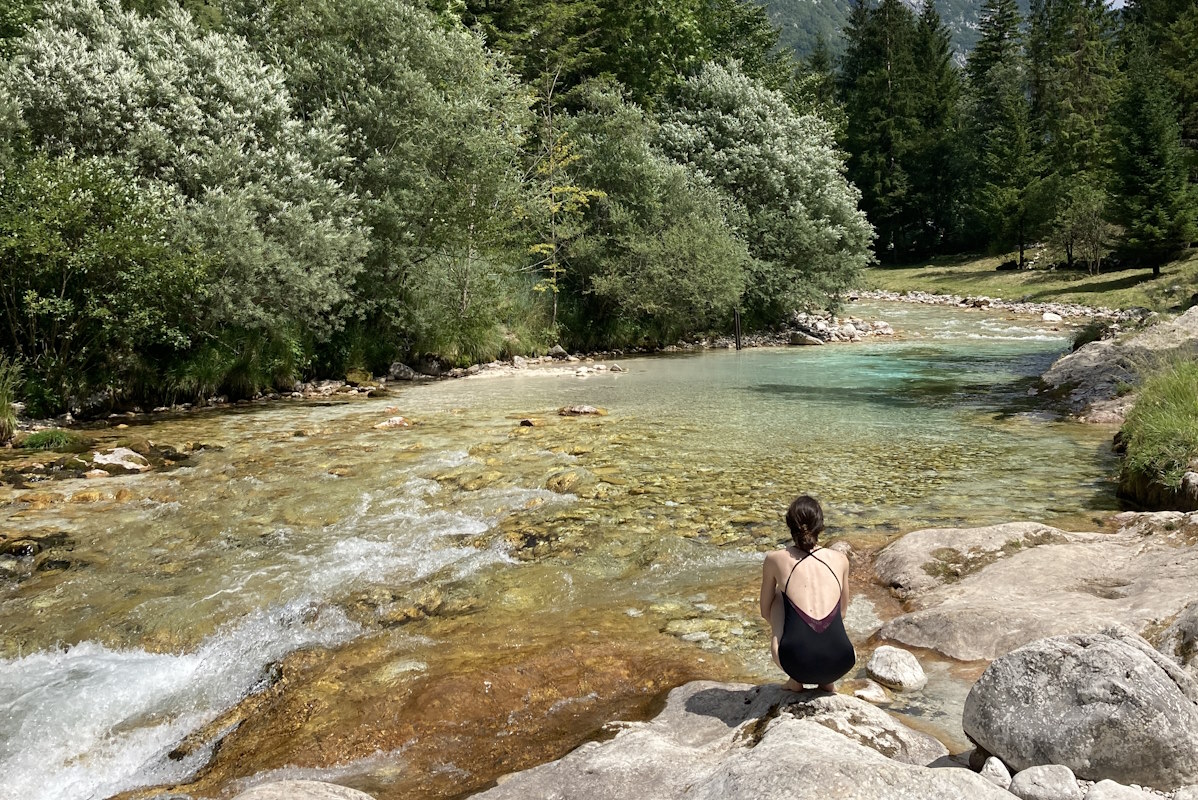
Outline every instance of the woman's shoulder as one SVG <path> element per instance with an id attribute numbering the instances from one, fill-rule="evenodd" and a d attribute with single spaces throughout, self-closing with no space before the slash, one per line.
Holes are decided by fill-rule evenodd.
<path id="1" fill-rule="evenodd" d="M 835 566 L 843 566 L 846 570 L 850 563 L 847 555 L 837 549 L 824 547 L 820 548 L 819 552 L 826 562 Z"/>

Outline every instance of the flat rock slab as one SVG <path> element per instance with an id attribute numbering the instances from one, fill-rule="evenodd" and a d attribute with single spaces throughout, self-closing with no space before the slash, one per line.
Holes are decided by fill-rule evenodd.
<path id="1" fill-rule="evenodd" d="M 305 780 L 290 780 L 263 784 L 236 795 L 232 800 L 374 800 L 371 796 L 359 791 L 329 783 Z"/>
<path id="2" fill-rule="evenodd" d="M 776 686 L 758 687 L 697 681 L 671 691 L 665 710 L 651 722 L 627 725 L 613 740 L 586 744 L 561 759 L 508 777 L 495 788 L 474 797 L 489 800 L 561 799 L 630 800 L 756 800 L 783 799 L 898 800 L 902 798 L 934 797 L 938 800 L 1011 800 L 1009 795 L 966 769 L 932 769 L 886 756 L 881 749 L 910 760 L 920 760 L 945 749 L 933 745 L 920 754 L 923 737 L 877 709 L 849 697 L 812 692 L 788 694 Z"/>
<path id="3" fill-rule="evenodd" d="M 879 579 L 906 602 L 909 612 L 887 622 L 880 630 L 881 638 L 910 646 L 932 649 L 957 660 L 990 660 L 1036 639 L 1071 633 L 1096 632 L 1116 623 L 1140 632 L 1176 617 L 1194 598 L 1194 575 L 1198 574 L 1198 515 L 1170 514 L 1120 514 L 1116 519 L 1123 525 L 1117 533 L 1072 533 L 1034 523 L 1012 523 L 975 529 L 930 529 L 913 532 L 886 547 L 874 562 Z"/>

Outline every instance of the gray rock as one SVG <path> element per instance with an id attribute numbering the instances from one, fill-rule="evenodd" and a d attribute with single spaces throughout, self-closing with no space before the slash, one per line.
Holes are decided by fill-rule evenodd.
<path id="1" fill-rule="evenodd" d="M 606 800 L 727 800 L 734 798 L 809 800 L 898 800 L 902 798 L 936 798 L 942 800 L 1009 800 L 1009 795 L 965 769 L 932 769 L 895 760 L 833 729 L 838 725 L 859 735 L 887 714 L 851 698 L 811 692 L 797 694 L 782 692 L 778 686 L 756 687 L 697 682 L 673 690 L 662 713 L 649 723 L 627 724 L 611 741 L 587 743 L 562 759 L 509 777 L 496 787 L 475 797 L 490 800 L 591 798 Z M 892 719 L 886 725 L 904 728 Z"/>
<path id="2" fill-rule="evenodd" d="M 914 655 L 900 648 L 884 645 L 876 649 L 867 664 L 866 671 L 869 676 L 882 685 L 898 691 L 913 691 L 923 688 L 927 682 L 927 677 Z"/>
<path id="3" fill-rule="evenodd" d="M 1033 766 L 1018 772 L 1013 778 L 1009 787 L 1010 792 L 1023 800 L 1082 800 L 1082 792 L 1072 771 L 1067 767 L 1060 765 Z"/>
<path id="4" fill-rule="evenodd" d="M 864 686 L 854 690 L 853 696 L 857 698 L 873 704 L 880 704 L 884 705 L 892 702 L 892 699 L 885 687 L 869 679 Z"/>
<path id="5" fill-rule="evenodd" d="M 512 357 L 512 363 L 513 367 L 517 369 L 524 368 L 527 363 L 526 359 L 517 355 Z"/>
<path id="6" fill-rule="evenodd" d="M 232 800 L 374 800 L 371 796 L 362 792 L 333 784 L 323 782 L 306 780 L 289 780 L 263 784 L 236 795 Z"/>
<path id="7" fill-rule="evenodd" d="M 1092 786 L 1086 794 L 1084 800 L 1155 800 L 1153 795 L 1140 789 L 1123 785 L 1110 780 L 1102 780 Z"/>
<path id="8" fill-rule="evenodd" d="M 994 756 L 989 756 L 978 773 L 984 778 L 1002 789 L 1008 789 L 1012 781 L 1012 777 L 1009 771 L 1003 762 Z"/>
<path id="9" fill-rule="evenodd" d="M 391 364 L 388 371 L 387 380 L 398 380 L 411 381 L 419 379 L 422 376 L 409 366 L 397 361 Z"/>
<path id="10" fill-rule="evenodd" d="M 789 341 L 791 345 L 823 346 L 824 342 L 817 337 L 801 331 L 793 331 L 790 335 Z"/>
<path id="11" fill-rule="evenodd" d="M 554 345 L 546 354 L 555 359 L 566 359 L 570 356 L 567 351 L 559 345 Z"/>
<path id="12" fill-rule="evenodd" d="M 1166 789 L 1198 781 L 1198 683 L 1170 659 L 1153 650 L 1147 642 L 1126 629 L 1112 628 L 1102 633 L 1062 636 L 1036 641 L 994 661 L 971 690 L 965 702 L 962 724 L 966 734 L 979 745 L 1019 771 L 1045 764 L 1068 765 L 1078 776 L 1090 780 L 1105 779 Z"/>
<path id="13" fill-rule="evenodd" d="M 1171 796 L 1171 800 L 1198 800 L 1198 784 L 1178 788 Z"/>
<path id="14" fill-rule="evenodd" d="M 1161 634 L 1157 642 L 1158 650 L 1172 657 L 1189 669 L 1191 674 L 1198 678 L 1198 599 L 1185 608 Z"/>
<path id="15" fill-rule="evenodd" d="M 1117 397 L 1124 385 L 1135 385 L 1138 381 L 1139 365 L 1172 356 L 1198 353 L 1198 307 L 1194 307 L 1173 320 L 1156 324 L 1140 332 L 1125 338 L 1092 342 L 1059 359 L 1041 377 L 1042 382 L 1053 389 L 1067 389 L 1069 393 L 1067 402 L 1073 412 L 1083 414 L 1092 403 Z"/>
<path id="16" fill-rule="evenodd" d="M 874 567 L 881 581 L 907 602 L 909 612 L 885 623 L 879 636 L 894 643 L 936 650 L 957 660 L 988 660 L 1040 638 L 1071 633 L 1093 633 L 1119 623 L 1139 632 L 1175 616 L 1194 600 L 1193 575 L 1198 574 L 1197 515 L 1193 524 L 1185 515 L 1175 513 L 1167 519 L 1161 514 L 1123 514 L 1116 518 L 1122 526 L 1116 534 L 1067 532 L 1034 523 L 1012 523 L 976 529 L 931 529 L 910 533 L 880 552 Z"/>

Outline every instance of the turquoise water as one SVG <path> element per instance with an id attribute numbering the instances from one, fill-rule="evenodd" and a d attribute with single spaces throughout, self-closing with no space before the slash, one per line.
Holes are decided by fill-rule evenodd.
<path id="1" fill-rule="evenodd" d="M 1111 430 L 1059 421 L 1028 394 L 1034 379 L 1067 345 L 1068 332 L 990 312 L 899 305 L 854 307 L 855 315 L 889 320 L 901 336 L 859 344 L 727 351 L 619 360 L 629 371 L 576 377 L 569 371 L 540 370 L 400 387 L 390 398 L 323 404 L 284 404 L 166 419 L 100 435 L 111 444 L 131 432 L 165 444 L 218 443 L 175 472 L 47 486 L 60 500 L 0 506 L 0 534 L 59 542 L 32 560 L 6 560 L 0 583 L 0 694 L 7 704 L 0 718 L 0 798 L 92 798 L 140 786 L 184 782 L 211 755 L 206 751 L 180 761 L 166 756 L 180 740 L 261 687 L 271 664 L 304 647 L 343 653 L 356 642 L 378 640 L 379 663 L 412 665 L 393 676 L 395 690 L 432 678 L 438 664 L 472 664 L 488 634 L 536 657 L 556 647 L 545 631 L 575 615 L 608 620 L 599 635 L 652 653 L 664 637 L 721 660 L 714 678 L 772 675 L 755 606 L 761 552 L 784 541 L 781 513 L 796 493 L 813 493 L 825 503 L 830 532 L 868 549 L 912 528 L 1033 519 L 1069 527 L 1092 527 L 1113 507 Z M 291 764 L 287 741 L 270 757 L 227 755 L 223 773 L 240 779 Z M 559 418 L 557 408 L 582 402 L 605 408 L 604 417 Z M 363 766 L 360 784 L 384 796 L 408 796 L 395 788 Z M 376 430 L 373 425 L 398 412 L 416 422 L 410 430 Z M 324 699 L 335 709 L 362 701 L 343 686 Z M 386 634 L 416 612 L 419 635 Z M 872 612 L 861 607 L 853 635 L 869 636 Z M 68 569 L 38 570 L 50 557 L 71 562 Z M 289 728 L 298 753 L 308 728 Z"/>

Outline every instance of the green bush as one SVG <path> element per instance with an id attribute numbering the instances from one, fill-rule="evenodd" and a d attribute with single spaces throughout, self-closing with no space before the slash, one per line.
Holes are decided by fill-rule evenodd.
<path id="1" fill-rule="evenodd" d="M 1178 361 L 1151 375 L 1144 381 L 1138 401 L 1126 420 L 1122 433 L 1126 446 L 1124 468 L 1127 473 L 1140 475 L 1152 482 L 1170 489 L 1178 489 L 1183 475 L 1198 456 L 1198 361 Z"/>
<path id="2" fill-rule="evenodd" d="M 1075 333 L 1072 339 L 1071 350 L 1076 351 L 1087 344 L 1103 339 L 1107 334 L 1110 329 L 1110 323 L 1102 320 L 1092 319 Z"/>
<path id="3" fill-rule="evenodd" d="M 62 452 L 78 452 L 87 448 L 90 443 L 88 438 L 76 432 L 63 429 L 52 428 L 35 432 L 26 437 L 21 441 L 20 446 L 26 449 Z"/>
<path id="4" fill-rule="evenodd" d="M 6 357 L 0 356 L 0 445 L 9 441 L 15 432 L 16 422 L 15 410 L 13 406 L 16 390 L 21 381 L 21 367 L 19 363 Z"/>

